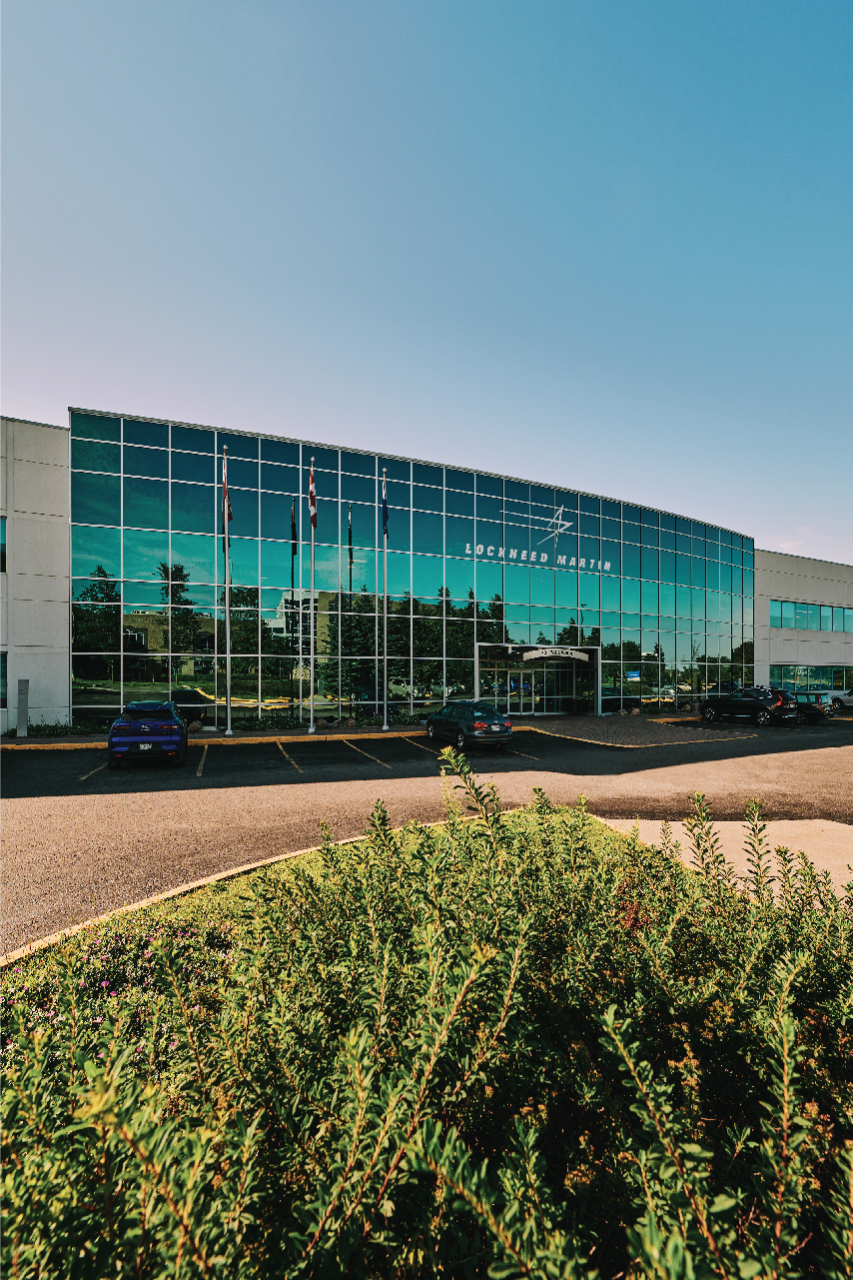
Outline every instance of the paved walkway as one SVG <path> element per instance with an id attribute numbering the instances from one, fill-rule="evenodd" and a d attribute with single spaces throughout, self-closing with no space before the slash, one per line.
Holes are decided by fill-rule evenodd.
<path id="1" fill-rule="evenodd" d="M 846 885 L 853 881 L 853 827 L 843 823 L 817 818 L 768 821 L 766 834 L 771 851 L 781 846 L 793 852 L 804 851 L 820 870 L 828 870 L 836 893 L 841 893 Z M 728 820 L 715 823 L 723 854 L 741 876 L 747 873 L 747 861 L 744 849 L 745 829 L 743 823 Z M 660 822 L 646 818 L 634 819 L 604 818 L 607 825 L 624 834 L 630 833 L 634 825 L 638 827 L 640 840 L 654 846 L 660 842 Z M 691 863 L 691 842 L 682 822 L 671 823 L 673 838 L 678 841 L 685 861 Z"/>

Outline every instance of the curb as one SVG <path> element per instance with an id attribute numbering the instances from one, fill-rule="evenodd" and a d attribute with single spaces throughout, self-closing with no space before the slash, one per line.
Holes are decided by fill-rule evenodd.
<path id="1" fill-rule="evenodd" d="M 303 734 L 252 735 L 228 738 L 223 735 L 194 735 L 189 738 L 189 745 L 218 745 L 233 746 L 283 742 L 306 742 L 344 740 L 348 738 L 371 739 L 426 737 L 426 729 L 414 728 L 409 731 L 398 730 L 361 732 L 355 731 L 330 733 L 321 731 L 313 735 Z M 109 746 L 106 740 L 95 740 L 54 742 L 49 740 L 2 744 L 1 751 L 52 750 L 105 749 Z"/>

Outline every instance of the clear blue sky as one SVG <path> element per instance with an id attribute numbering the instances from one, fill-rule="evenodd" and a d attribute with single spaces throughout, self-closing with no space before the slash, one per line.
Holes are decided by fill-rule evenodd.
<path id="1" fill-rule="evenodd" d="M 760 546 L 853 562 L 853 6 L 847 0 L 786 3 L 527 0 L 231 0 L 5 0 L 3 52 L 3 412 L 62 423 L 69 404 L 300 436 L 489 469 L 672 509 L 752 534 Z"/>

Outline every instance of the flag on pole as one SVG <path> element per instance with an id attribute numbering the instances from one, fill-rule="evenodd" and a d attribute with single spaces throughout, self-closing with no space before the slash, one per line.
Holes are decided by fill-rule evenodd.
<path id="1" fill-rule="evenodd" d="M 298 538 L 295 514 L 295 498 L 292 502 L 291 519 L 292 558 L 296 557 L 298 553 Z"/>
<path id="2" fill-rule="evenodd" d="M 228 535 L 228 523 L 233 520 L 233 514 L 230 502 L 227 483 L 227 456 L 223 454 L 222 471 L 222 504 L 223 526 L 223 550 L 227 561 L 229 540 Z"/>
<path id="3" fill-rule="evenodd" d="M 386 481 L 385 473 L 383 470 L 382 489 L 382 511 L 383 533 L 384 538 L 388 539 L 389 526 L 387 500 Z"/>
<path id="4" fill-rule="evenodd" d="M 316 530 L 317 526 L 317 502 L 315 486 L 313 460 L 312 461 L 309 483 L 309 506 L 312 529 Z"/>

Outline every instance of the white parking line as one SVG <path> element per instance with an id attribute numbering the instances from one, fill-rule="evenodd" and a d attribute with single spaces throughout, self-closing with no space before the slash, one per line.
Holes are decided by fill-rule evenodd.
<path id="1" fill-rule="evenodd" d="M 393 771 L 393 767 L 385 762 L 381 761 L 376 757 L 365 751 L 361 748 L 356 746 L 349 740 L 343 740 L 346 744 L 383 767 Z"/>
<path id="2" fill-rule="evenodd" d="M 196 775 L 198 778 L 202 777 L 204 765 L 208 749 L 209 744 L 205 744 L 203 748 L 202 756 L 198 766 Z"/>
<path id="3" fill-rule="evenodd" d="M 431 754 L 437 755 L 441 753 L 430 746 L 426 746 L 405 736 L 402 740 L 410 744 L 421 748 Z"/>
<path id="4" fill-rule="evenodd" d="M 301 772 L 303 771 L 300 766 L 296 763 L 283 747 L 281 741 L 277 741 L 277 745 L 282 754 L 295 769 Z"/>
<path id="5" fill-rule="evenodd" d="M 106 762 L 96 768 L 85 775 L 81 775 L 80 781 L 86 780 L 95 774 L 108 767 Z"/>
<path id="6" fill-rule="evenodd" d="M 509 753 L 536 761 L 539 761 L 540 757 L 536 757 L 514 750 L 515 749 L 506 748 Z"/>

